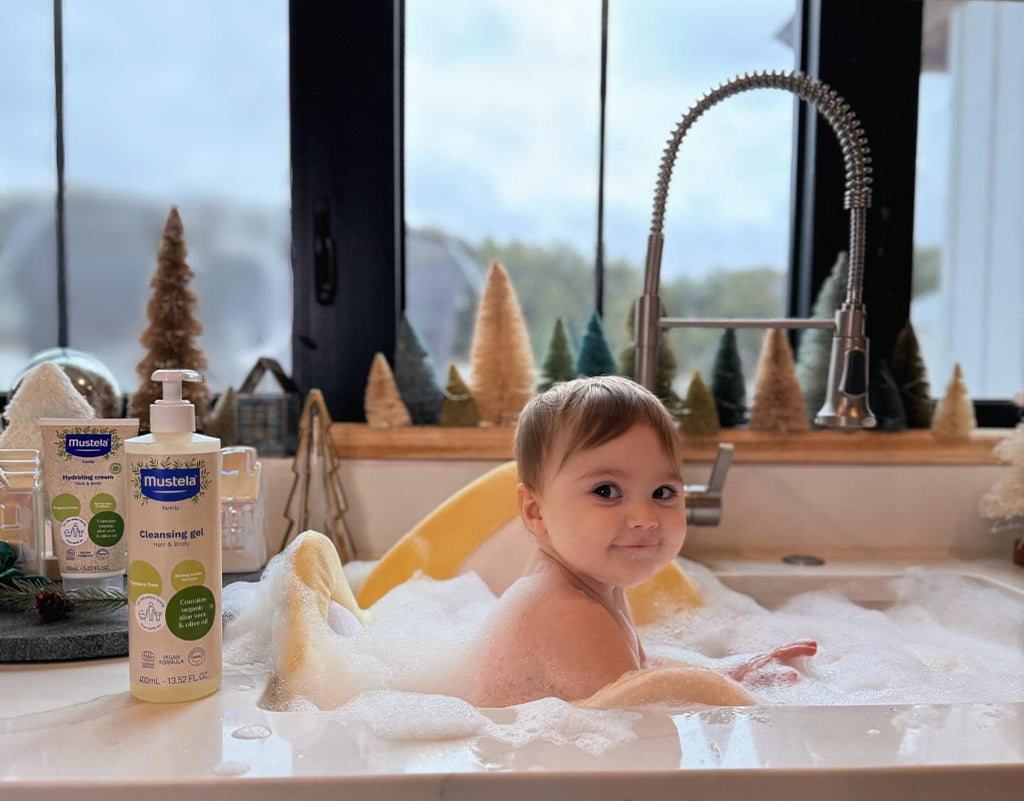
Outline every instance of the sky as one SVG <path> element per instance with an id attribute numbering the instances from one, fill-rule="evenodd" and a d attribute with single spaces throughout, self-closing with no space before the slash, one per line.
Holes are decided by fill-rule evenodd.
<path id="1" fill-rule="evenodd" d="M 567 243 L 591 255 L 596 237 L 600 32 L 600 0 L 407 0 L 406 59 L 406 213 L 409 224 L 437 226 L 475 242 L 486 236 L 541 244 Z M 145 197 L 219 194 L 248 204 L 288 203 L 287 0 L 182 0 L 173 4 L 138 3 L 131 0 L 65 0 L 67 183 Z M 664 141 L 690 104 L 706 89 L 745 70 L 793 68 L 793 52 L 775 36 L 794 12 L 795 0 L 610 0 L 604 241 L 607 257 L 643 260 L 653 189 Z M 666 220 L 665 276 L 685 271 L 697 275 L 716 267 L 784 266 L 787 259 L 793 102 L 787 93 L 761 90 L 730 99 L 706 114 L 686 138 L 676 162 Z M 0 195 L 26 189 L 49 190 L 54 182 L 50 3 L 0 0 L 0 125 L 6 144 L 0 151 Z"/>

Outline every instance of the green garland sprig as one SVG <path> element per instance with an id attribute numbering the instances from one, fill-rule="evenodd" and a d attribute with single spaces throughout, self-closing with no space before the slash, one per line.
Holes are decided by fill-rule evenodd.
<path id="1" fill-rule="evenodd" d="M 64 618 L 68 612 L 78 607 L 102 610 L 114 610 L 126 605 L 128 601 L 127 594 L 122 590 L 95 587 L 79 588 L 66 593 L 60 584 L 48 581 L 44 583 L 35 580 L 13 579 L 0 585 L 0 610 L 20 612 L 36 607 L 45 622 L 51 622 Z"/>

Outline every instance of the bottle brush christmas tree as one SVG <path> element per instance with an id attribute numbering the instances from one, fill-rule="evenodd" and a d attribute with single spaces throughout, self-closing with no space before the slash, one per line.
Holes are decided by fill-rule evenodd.
<path id="1" fill-rule="evenodd" d="M 441 414 L 441 425 L 448 427 L 474 427 L 479 424 L 480 416 L 476 403 L 454 363 L 450 368 L 446 391 Z"/>
<path id="2" fill-rule="evenodd" d="M 377 352 L 374 356 L 364 396 L 364 412 L 368 425 L 375 427 L 386 428 L 411 425 L 411 417 L 402 399 L 387 361 L 382 353 Z"/>
<path id="3" fill-rule="evenodd" d="M 585 377 L 617 374 L 617 366 L 613 355 L 606 339 L 600 317 L 596 311 L 591 316 L 581 344 L 576 367 L 576 371 L 579 376 Z"/>
<path id="4" fill-rule="evenodd" d="M 76 389 L 64 371 L 55 364 L 44 362 L 27 374 L 10 400 L 4 412 L 7 427 L 0 436 L 0 449 L 38 449 L 40 461 L 43 455 L 43 442 L 38 423 L 43 418 L 89 419 L 95 416 L 93 409 Z"/>
<path id="5" fill-rule="evenodd" d="M 683 401 L 674 390 L 673 385 L 677 369 L 677 360 L 666 332 L 662 330 L 659 336 L 659 342 L 654 393 L 672 415 L 678 417 L 682 411 Z M 621 373 L 625 376 L 638 381 L 638 373 L 635 362 L 636 346 L 635 341 L 635 321 L 636 305 L 632 304 L 628 313 L 626 326 L 632 343 L 620 352 Z M 662 304 L 659 309 L 660 316 L 666 316 L 665 308 Z"/>
<path id="6" fill-rule="evenodd" d="M 721 336 L 715 359 L 711 387 L 711 391 L 715 401 L 721 427 L 734 427 L 744 425 L 747 421 L 745 381 L 742 371 L 742 365 L 737 343 L 735 329 L 726 329 Z"/>
<path id="7" fill-rule="evenodd" d="M 801 335 L 796 373 L 803 395 L 808 418 L 811 423 L 823 404 L 827 390 L 833 333 L 832 329 L 806 329 Z M 813 308 L 813 317 L 819 319 L 833 319 L 845 299 L 849 270 L 847 252 L 839 252 L 830 275 L 821 286 Z"/>
<path id="8" fill-rule="evenodd" d="M 798 433 L 808 431 L 810 426 L 799 383 L 796 378 L 793 357 L 788 341 L 782 329 L 772 328 L 768 332 L 758 363 L 753 402 L 750 414 L 750 429 L 782 433 Z"/>
<path id="9" fill-rule="evenodd" d="M 717 435 L 720 429 L 718 412 L 714 397 L 702 378 L 699 372 L 696 372 L 690 384 L 684 404 L 684 410 L 679 425 L 680 432 L 685 435 L 695 437 L 712 437 Z"/>
<path id="10" fill-rule="evenodd" d="M 483 422 L 498 425 L 515 425 L 522 409 L 532 396 L 535 383 L 534 361 L 527 328 L 517 296 L 505 269 L 496 260 L 490 267 L 478 309 L 471 346 L 472 391 Z"/>
<path id="11" fill-rule="evenodd" d="M 194 342 L 204 329 L 194 315 L 198 300 L 188 285 L 195 274 L 185 261 L 187 253 L 182 222 L 176 207 L 172 206 L 164 227 L 157 257 L 157 268 L 150 282 L 153 292 L 147 306 L 149 326 L 139 338 L 147 354 L 136 368 L 141 384 L 130 400 L 129 415 L 140 419 L 140 430 L 149 431 L 149 406 L 163 395 L 161 386 L 150 379 L 154 370 L 176 368 L 203 371 L 207 365 L 206 357 Z M 195 405 L 197 428 L 202 429 L 203 417 L 206 411 L 207 388 L 204 382 L 187 382 L 183 387 L 183 395 Z"/>
<path id="12" fill-rule="evenodd" d="M 892 376 L 901 394 L 906 415 L 908 428 L 928 428 L 931 424 L 934 406 L 929 384 L 926 367 L 912 323 L 908 320 L 899 333 L 893 351 L 891 367 Z"/>
<path id="13" fill-rule="evenodd" d="M 994 485 L 980 498 L 979 511 L 983 518 L 995 521 L 997 528 L 1009 527 L 1024 524 L 1024 423 L 1017 426 L 1008 437 L 1004 438 L 996 445 L 994 452 L 1008 467 L 1001 474 Z"/>
<path id="14" fill-rule="evenodd" d="M 939 402 L 934 413 L 931 429 L 936 438 L 948 441 L 963 441 L 969 439 L 976 425 L 974 408 L 966 386 L 963 381 L 961 365 L 956 362 L 952 377 L 946 388 L 945 396 Z"/>
<path id="15" fill-rule="evenodd" d="M 399 326 L 394 360 L 395 366 L 394 373 L 395 381 L 414 425 L 435 425 L 439 423 L 442 403 L 444 396 L 439 386 L 433 361 L 407 317 L 403 315 Z"/>
<path id="16" fill-rule="evenodd" d="M 575 358 L 571 345 L 561 318 L 557 318 L 541 370 L 541 380 L 537 387 L 537 392 L 543 392 L 550 388 L 556 383 L 572 380 L 576 377 Z"/>
<path id="17" fill-rule="evenodd" d="M 868 399 L 870 408 L 876 420 L 875 431 L 899 431 L 907 428 L 905 411 L 901 394 L 885 361 L 878 359 L 870 368 L 868 387 Z"/>

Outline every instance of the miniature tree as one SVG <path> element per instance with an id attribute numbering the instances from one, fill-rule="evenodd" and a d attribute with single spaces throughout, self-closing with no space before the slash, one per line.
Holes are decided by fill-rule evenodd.
<path id="1" fill-rule="evenodd" d="M 934 403 L 931 394 L 926 368 L 912 323 L 908 320 L 899 333 L 894 346 L 891 367 L 893 378 L 901 394 L 906 415 L 908 428 L 927 428 L 931 425 Z"/>
<path id="2" fill-rule="evenodd" d="M 1008 437 L 1001 439 L 993 451 L 1010 468 L 1003 472 L 992 487 L 981 498 L 979 504 L 979 512 L 983 518 L 996 521 L 1000 525 L 1013 525 L 1024 519 L 1024 424 L 1019 424 Z"/>
<path id="3" fill-rule="evenodd" d="M 768 333 L 758 362 L 753 401 L 750 413 L 750 429 L 786 433 L 796 433 L 808 431 L 810 427 L 800 387 L 796 377 L 792 353 L 787 339 L 782 329 L 772 328 Z"/>
<path id="4" fill-rule="evenodd" d="M 374 356 L 364 396 L 364 411 L 367 422 L 370 426 L 386 428 L 411 425 L 411 417 L 403 402 L 387 360 L 382 353 L 377 352 Z"/>
<path id="5" fill-rule="evenodd" d="M 555 383 L 571 380 L 576 377 L 575 358 L 571 345 L 561 318 L 557 318 L 555 324 L 544 361 L 541 369 L 542 379 L 536 388 L 539 393 L 551 388 Z"/>
<path id="6" fill-rule="evenodd" d="M 399 325 L 394 362 L 394 377 L 403 401 L 407 407 L 414 425 L 435 425 L 439 423 L 442 403 L 444 395 L 438 384 L 436 370 L 429 354 L 423 345 L 417 333 L 404 314 Z"/>
<path id="7" fill-rule="evenodd" d="M 901 395 L 897 386 L 885 361 L 880 359 L 870 369 L 868 388 L 868 397 L 870 409 L 876 420 L 875 429 L 882 431 L 895 431 L 907 429 L 906 415 Z"/>
<path id="8" fill-rule="evenodd" d="M 829 329 L 806 329 L 801 335 L 796 372 L 803 395 L 808 418 L 811 422 L 823 405 L 827 391 L 833 332 Z M 845 298 L 849 272 L 848 256 L 845 251 L 839 253 L 829 276 L 821 286 L 813 308 L 813 317 L 819 319 L 833 319 Z"/>
<path id="9" fill-rule="evenodd" d="M 934 413 L 931 429 L 936 438 L 949 441 L 958 441 L 967 440 L 976 426 L 974 407 L 963 379 L 961 366 L 956 362 L 952 377 L 946 388 L 945 396 L 939 402 Z"/>
<path id="10" fill-rule="evenodd" d="M 494 261 L 489 270 L 479 306 L 471 345 L 472 391 L 483 422 L 498 425 L 515 425 L 521 410 L 532 396 L 535 382 L 534 362 L 528 332 L 517 296 L 506 271 L 498 262 Z"/>
<path id="11" fill-rule="evenodd" d="M 204 434 L 220 438 L 222 448 L 236 445 L 238 440 L 237 425 L 237 394 L 234 388 L 229 387 L 220 397 L 207 416 L 204 427 Z"/>
<path id="12" fill-rule="evenodd" d="M 735 329 L 726 329 L 721 336 L 715 359 L 711 387 L 711 391 L 715 401 L 721 427 L 732 427 L 745 425 L 747 413 L 746 403 L 745 380 L 742 371 L 742 365 L 737 343 Z"/>
<path id="13" fill-rule="evenodd" d="M 579 376 L 615 375 L 617 371 L 615 360 L 604 333 L 599 314 L 595 311 L 591 316 L 581 344 L 576 367 L 576 371 Z"/>
<path id="14" fill-rule="evenodd" d="M 0 436 L 0 448 L 38 450 L 42 462 L 43 444 L 38 422 L 44 418 L 86 419 L 95 417 L 94 410 L 76 389 L 64 371 L 54 363 L 44 362 L 36 367 L 24 377 L 4 411 L 7 427 Z"/>
<path id="15" fill-rule="evenodd" d="M 696 372 L 689 386 L 686 398 L 684 402 L 684 411 L 678 428 L 682 434 L 695 437 L 714 437 L 720 432 L 719 417 L 714 397 L 702 378 L 699 372 Z"/>
<path id="16" fill-rule="evenodd" d="M 681 415 L 683 402 L 673 388 L 677 367 L 677 360 L 668 338 L 666 331 L 662 330 L 659 336 L 658 356 L 656 370 L 654 394 L 658 397 L 669 412 L 675 416 Z M 626 376 L 638 381 L 638 373 L 635 362 L 636 350 L 636 343 L 631 341 L 630 345 L 623 349 L 620 355 L 621 373 Z M 631 340 L 635 339 L 635 321 L 636 305 L 632 304 L 628 313 L 626 326 Z M 665 316 L 665 309 L 662 304 L 659 309 L 660 316 Z"/>
<path id="17" fill-rule="evenodd" d="M 327 536 L 333 543 L 343 564 L 355 558 L 355 548 L 344 520 L 347 505 L 340 479 L 339 464 L 330 435 L 331 419 L 320 389 L 312 389 L 307 397 L 299 422 L 298 448 L 293 462 L 292 471 L 295 476 L 286 506 L 285 515 L 288 525 L 279 550 L 283 550 L 292 539 L 302 532 L 313 529 Z"/>
<path id="18" fill-rule="evenodd" d="M 139 339 L 147 352 L 136 368 L 141 384 L 130 400 L 130 416 L 140 418 L 140 430 L 149 430 L 149 406 L 163 395 L 161 386 L 150 378 L 156 369 L 191 369 L 201 372 L 207 365 L 206 357 L 194 342 L 204 329 L 193 315 L 198 302 L 195 293 L 188 286 L 194 274 L 185 260 L 187 253 L 182 222 L 176 207 L 172 206 L 164 227 L 157 257 L 157 268 L 150 282 L 153 292 L 146 308 L 150 324 Z M 182 395 L 195 405 L 197 427 L 201 429 L 206 408 L 207 388 L 202 382 L 185 382 Z"/>
<path id="19" fill-rule="evenodd" d="M 480 416 L 476 403 L 469 389 L 464 382 L 456 366 L 451 364 L 440 419 L 441 426 L 450 427 L 474 427 L 479 424 Z"/>

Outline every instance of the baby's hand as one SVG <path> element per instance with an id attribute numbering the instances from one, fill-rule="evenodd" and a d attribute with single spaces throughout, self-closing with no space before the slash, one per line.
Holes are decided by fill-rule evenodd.
<path id="1" fill-rule="evenodd" d="M 775 649 L 769 653 L 760 655 L 737 667 L 730 670 L 728 674 L 734 679 L 754 687 L 774 686 L 792 684 L 800 679 L 800 671 L 806 658 L 814 655 L 817 650 L 816 642 L 807 640 L 793 642 Z"/>

